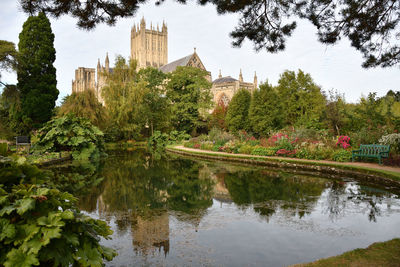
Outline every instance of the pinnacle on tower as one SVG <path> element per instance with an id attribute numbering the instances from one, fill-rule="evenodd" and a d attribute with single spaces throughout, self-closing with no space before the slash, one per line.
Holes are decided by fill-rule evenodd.
<path id="1" fill-rule="evenodd" d="M 97 70 L 101 69 L 100 68 L 100 59 L 98 57 Z"/>
<path id="2" fill-rule="evenodd" d="M 241 82 L 243 82 L 242 69 L 240 69 L 239 80 Z"/>
<path id="3" fill-rule="evenodd" d="M 254 83 L 253 81 L 254 85 L 254 88 L 257 88 L 258 86 L 258 81 L 256 73 L 256 72 L 255 70 L 254 79 Z"/>
<path id="4" fill-rule="evenodd" d="M 221 70 L 219 70 L 219 74 L 218 78 L 222 78 Z"/>
<path id="5" fill-rule="evenodd" d="M 144 17 L 144 15 L 141 20 L 141 21 L 140 25 L 141 29 L 145 30 L 146 23 Z"/>
<path id="6" fill-rule="evenodd" d="M 196 47 L 194 47 L 194 54 L 196 54 Z"/>
<path id="7" fill-rule="evenodd" d="M 105 62 L 105 66 L 107 73 L 109 70 L 109 62 L 108 51 L 106 54 Z"/>

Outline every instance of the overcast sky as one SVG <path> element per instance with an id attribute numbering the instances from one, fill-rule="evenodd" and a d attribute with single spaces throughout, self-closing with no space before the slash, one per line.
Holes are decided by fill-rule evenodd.
<path id="1" fill-rule="evenodd" d="M 145 17 L 147 25 L 162 25 L 163 19 L 168 25 L 168 63 L 193 53 L 193 48 L 197 47 L 197 52 L 206 68 L 211 71 L 213 80 L 217 77 L 220 68 L 223 76 L 231 76 L 237 79 L 241 68 L 245 81 L 252 82 L 256 70 L 259 82 L 267 80 L 275 86 L 281 73 L 287 70 L 296 70 L 301 69 L 310 74 L 316 83 L 326 91 L 333 89 L 344 94 L 347 102 L 357 102 L 362 95 L 366 95 L 370 92 L 377 92 L 380 97 L 390 90 L 400 90 L 400 67 L 367 69 L 361 67 L 362 59 L 361 54 L 350 46 L 348 40 L 343 40 L 335 46 L 328 46 L 321 44 L 317 41 L 315 28 L 306 21 L 299 21 L 294 34 L 288 41 L 286 50 L 277 54 L 270 54 L 265 51 L 254 52 L 252 44 L 248 41 L 240 48 L 232 48 L 229 33 L 237 25 L 238 15 L 230 15 L 218 16 L 213 5 L 199 6 L 194 3 L 183 5 L 178 4 L 170 0 L 159 6 L 155 6 L 153 0 L 141 7 L 135 17 L 127 19 L 120 19 L 115 26 L 100 25 L 90 32 L 78 29 L 74 18 L 65 16 L 57 20 L 51 19 L 52 27 L 55 38 L 56 58 L 55 65 L 57 72 L 58 88 L 60 92 L 59 101 L 64 96 L 71 93 L 71 82 L 74 77 L 74 70 L 79 67 L 90 67 L 95 68 L 99 57 L 103 65 L 106 52 L 109 52 L 110 62 L 113 63 L 116 55 L 130 56 L 130 28 L 135 23 L 139 23 L 141 18 Z M 19 8 L 18 1 L 12 0 L 0 0 L 0 39 L 18 43 L 18 36 L 27 17 Z M 3 81 L 10 83 L 16 83 L 16 74 L 3 74 Z"/>

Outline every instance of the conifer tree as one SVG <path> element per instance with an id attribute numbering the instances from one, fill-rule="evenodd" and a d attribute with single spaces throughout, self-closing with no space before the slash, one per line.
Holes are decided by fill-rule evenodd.
<path id="1" fill-rule="evenodd" d="M 50 120 L 59 92 L 57 89 L 56 70 L 53 64 L 56 58 L 56 52 L 54 46 L 54 35 L 52 31 L 50 22 L 44 13 L 40 13 L 36 16 L 30 16 L 24 24 L 22 31 L 19 36 L 19 42 L 18 46 L 19 52 L 18 62 L 19 64 L 17 72 L 18 80 L 18 87 L 21 93 L 21 103 L 22 113 L 24 120 L 28 120 L 32 122 L 33 127 L 38 127 L 45 122 Z"/>
<path id="2" fill-rule="evenodd" d="M 251 95 L 249 91 L 244 89 L 240 89 L 233 97 L 229 104 L 226 118 L 226 122 L 229 130 L 233 132 L 237 132 L 240 130 L 249 130 L 248 113 L 251 99 Z"/>

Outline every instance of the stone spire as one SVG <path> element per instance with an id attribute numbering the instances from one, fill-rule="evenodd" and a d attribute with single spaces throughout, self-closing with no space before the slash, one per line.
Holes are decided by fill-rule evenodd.
<path id="1" fill-rule="evenodd" d="M 101 70 L 100 69 L 100 59 L 98 59 L 97 66 L 97 71 Z"/>
<path id="2" fill-rule="evenodd" d="M 196 47 L 194 47 L 194 54 L 196 54 Z"/>
<path id="3" fill-rule="evenodd" d="M 109 61 L 108 52 L 107 52 L 105 60 L 105 66 L 106 72 L 109 72 Z"/>
<path id="4" fill-rule="evenodd" d="M 239 80 L 241 82 L 243 82 L 242 69 L 240 69 Z"/>
<path id="5" fill-rule="evenodd" d="M 131 29 L 131 34 L 135 33 L 136 31 L 136 23 L 134 23 Z"/>
<path id="6" fill-rule="evenodd" d="M 254 83 L 253 81 L 254 85 L 255 90 L 258 86 L 258 81 L 257 77 L 256 72 L 255 70 L 254 77 Z"/>
<path id="7" fill-rule="evenodd" d="M 140 28 L 144 30 L 145 30 L 146 24 L 144 17 L 145 16 L 143 16 L 140 23 Z"/>
<path id="8" fill-rule="evenodd" d="M 167 26 L 165 22 L 164 21 L 163 19 L 162 30 L 162 32 L 166 32 L 167 30 Z"/>
<path id="9" fill-rule="evenodd" d="M 219 70 L 219 74 L 218 78 L 222 78 L 221 70 Z"/>

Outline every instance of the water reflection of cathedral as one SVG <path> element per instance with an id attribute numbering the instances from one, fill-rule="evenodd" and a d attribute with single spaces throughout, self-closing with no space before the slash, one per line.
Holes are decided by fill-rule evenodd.
<path id="1" fill-rule="evenodd" d="M 137 253 L 141 255 L 152 255 L 156 252 L 161 253 L 162 251 L 166 257 L 168 253 L 170 244 L 169 241 L 169 216 L 167 211 L 165 211 L 158 215 L 154 215 L 148 218 L 143 217 L 139 216 L 137 218 L 136 224 L 132 226 L 132 236 L 134 248 Z"/>

